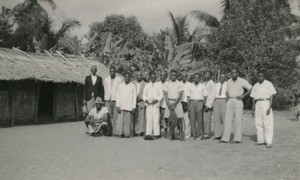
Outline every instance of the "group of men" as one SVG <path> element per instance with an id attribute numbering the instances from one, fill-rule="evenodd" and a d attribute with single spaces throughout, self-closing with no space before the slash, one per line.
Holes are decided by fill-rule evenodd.
<path id="1" fill-rule="evenodd" d="M 97 69 L 95 65 L 91 69 L 91 75 L 86 77 L 84 91 L 84 107 L 85 111 L 88 115 L 85 121 L 88 132 L 93 136 L 102 135 L 112 135 L 122 137 L 144 136 L 154 139 L 160 138 L 162 135 L 166 138 L 183 140 L 187 138 L 198 140 L 208 139 L 212 137 L 211 128 L 212 117 L 214 121 L 214 138 L 220 143 L 229 143 L 236 144 L 242 142 L 242 129 L 243 103 L 242 99 L 249 94 L 253 99 L 253 110 L 255 117 L 255 123 L 257 135 L 257 140 L 256 145 L 266 145 L 267 149 L 271 147 L 273 135 L 273 126 L 272 99 L 276 91 L 272 83 L 264 79 L 264 73 L 258 73 L 258 81 L 253 87 L 245 79 L 238 77 L 238 69 L 232 69 L 230 78 L 228 79 L 226 74 L 222 73 L 219 76 L 219 82 L 215 83 L 212 78 L 212 72 L 208 71 L 203 74 L 203 81 L 200 73 L 196 73 L 188 80 L 188 74 L 184 72 L 179 73 L 175 70 L 171 70 L 169 80 L 167 71 L 160 72 L 160 80 L 157 80 L 157 75 L 154 71 L 149 73 L 149 82 L 146 83 L 141 72 L 137 72 L 135 81 L 131 81 L 131 73 L 125 72 L 122 77 L 116 75 L 116 69 L 110 66 L 110 76 L 106 77 L 103 83 L 101 77 L 96 75 Z M 234 121 L 234 139 L 230 141 L 233 123 Z"/>

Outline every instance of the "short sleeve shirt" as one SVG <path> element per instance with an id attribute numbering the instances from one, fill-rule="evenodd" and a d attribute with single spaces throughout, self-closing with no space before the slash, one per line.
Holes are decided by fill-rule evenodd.
<path id="1" fill-rule="evenodd" d="M 184 87 L 182 83 L 178 81 L 170 81 L 166 83 L 163 87 L 163 91 L 168 93 L 168 98 L 171 99 L 177 99 L 180 93 L 184 91 Z"/>
<path id="2" fill-rule="evenodd" d="M 258 83 L 258 82 L 254 85 L 250 95 L 252 97 L 255 99 L 266 99 L 275 94 L 276 94 L 276 91 L 273 85 L 270 81 L 265 80 L 261 83 Z"/>
<path id="3" fill-rule="evenodd" d="M 94 117 L 94 119 L 100 119 L 104 117 L 104 115 L 108 113 L 108 111 L 107 107 L 102 107 L 100 111 L 98 113 L 96 107 L 92 109 L 91 109 L 89 113 L 90 116 Z"/>
<path id="4" fill-rule="evenodd" d="M 244 93 L 244 88 L 248 90 L 250 90 L 252 88 L 251 84 L 246 81 L 245 79 L 241 78 L 238 77 L 234 82 L 232 79 L 232 77 L 227 83 L 226 92 L 228 92 L 230 98 L 231 97 L 235 97 L 242 96 Z"/>

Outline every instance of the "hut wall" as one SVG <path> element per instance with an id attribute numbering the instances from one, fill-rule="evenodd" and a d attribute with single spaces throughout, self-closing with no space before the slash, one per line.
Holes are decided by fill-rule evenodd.
<path id="1" fill-rule="evenodd" d="M 10 126 L 11 124 L 11 111 L 10 106 L 11 106 L 9 90 L 10 86 L 8 81 L 0 81 L 0 127 L 6 126 Z"/>
<path id="2" fill-rule="evenodd" d="M 78 85 L 77 88 L 77 99 L 78 109 L 78 113 L 77 111 L 78 117 L 79 119 L 83 119 L 82 106 L 83 108 L 83 92 L 84 86 L 82 85 Z"/>
<path id="3" fill-rule="evenodd" d="M 27 81 L 17 81 L 12 83 L 14 83 L 13 88 L 14 86 L 14 105 L 15 111 L 14 109 L 15 115 L 15 124 L 25 124 L 32 123 L 34 122 L 35 114 L 35 107 L 37 98 L 36 96 L 36 92 L 35 87 L 36 89 L 36 83 L 33 81 L 25 80 Z"/>
<path id="4" fill-rule="evenodd" d="M 69 83 L 61 84 L 63 83 L 59 83 L 55 85 L 55 97 L 54 102 L 55 100 L 54 107 L 55 106 L 54 110 L 55 112 L 55 120 L 58 121 L 68 120 L 71 119 L 71 120 L 76 118 L 76 112 L 75 99 L 75 95 L 76 89 L 75 84 L 71 83 Z"/>

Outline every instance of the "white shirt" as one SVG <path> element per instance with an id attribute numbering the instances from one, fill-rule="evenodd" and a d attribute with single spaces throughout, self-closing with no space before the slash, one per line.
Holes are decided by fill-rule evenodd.
<path id="1" fill-rule="evenodd" d="M 220 94 L 221 82 L 216 83 L 216 98 L 226 98 L 226 92 L 227 82 L 225 81 L 222 86 L 222 90 L 220 95 L 219 92 Z"/>
<path id="2" fill-rule="evenodd" d="M 275 94 L 276 94 L 276 91 L 273 85 L 270 81 L 264 80 L 261 84 L 258 82 L 254 85 L 250 95 L 252 97 L 255 99 L 266 99 Z"/>
<path id="3" fill-rule="evenodd" d="M 157 82 L 154 83 L 150 82 L 146 84 L 144 88 L 143 97 L 144 103 L 147 100 L 151 102 L 151 101 L 156 100 L 158 100 L 158 102 L 154 104 L 150 105 L 151 106 L 159 107 L 160 105 L 160 103 L 163 98 L 163 92 L 161 83 Z M 145 103 L 146 106 L 150 106 L 149 105 Z"/>
<path id="4" fill-rule="evenodd" d="M 226 89 L 227 93 L 228 91 L 229 97 L 235 97 L 242 96 L 244 93 L 244 88 L 248 90 L 250 90 L 252 87 L 253 86 L 249 84 L 245 79 L 239 77 L 234 81 L 233 82 L 232 78 L 228 80 Z"/>
<path id="5" fill-rule="evenodd" d="M 166 107 L 166 102 L 164 97 L 164 95 L 160 101 L 160 106 L 164 108 Z M 166 80 L 163 84 L 160 80 L 159 82 L 156 82 L 161 86 L 162 92 L 163 90 L 165 87 L 164 87 L 167 83 L 167 82 Z"/>
<path id="6" fill-rule="evenodd" d="M 129 83 L 127 84 L 124 82 L 123 81 L 118 87 L 116 99 L 116 106 L 120 108 L 122 110 L 131 111 L 136 108 L 136 100 L 137 96 L 136 89 L 135 85 L 133 83 Z"/>
<path id="7" fill-rule="evenodd" d="M 174 81 L 169 81 L 169 82 L 165 84 L 163 88 L 164 88 L 163 91 L 168 93 L 168 98 L 174 100 L 176 100 L 178 97 L 180 93 L 184 91 L 184 88 L 182 83 L 176 80 L 177 81 L 172 82 Z"/>
<path id="8" fill-rule="evenodd" d="M 201 83 L 200 82 L 197 86 L 195 83 L 191 83 L 190 88 L 189 86 L 189 91 L 188 95 L 190 96 L 190 100 L 202 100 L 205 98 L 203 97 L 207 95 L 205 88 L 205 85 Z"/>
<path id="9" fill-rule="evenodd" d="M 182 102 L 187 102 L 187 97 L 189 94 L 189 90 L 191 83 L 187 81 L 184 83 L 185 82 L 181 82 L 184 88 L 184 89 L 182 97 Z"/>
<path id="10" fill-rule="evenodd" d="M 121 77 L 117 76 L 112 80 L 110 76 L 109 76 L 104 79 L 104 85 L 105 95 L 104 99 L 107 101 L 111 100 L 114 101 L 116 100 L 116 95 L 119 84 L 123 82 L 123 79 Z"/>
<path id="11" fill-rule="evenodd" d="M 108 113 L 108 109 L 104 106 L 103 105 L 101 109 L 98 113 L 96 107 L 90 110 L 89 115 L 91 116 L 96 120 L 98 120 L 104 117 L 104 115 Z"/>
<path id="12" fill-rule="evenodd" d="M 93 76 L 95 75 L 91 75 L 92 83 L 94 86 L 97 80 L 97 75 Z"/>
<path id="13" fill-rule="evenodd" d="M 216 93 L 215 82 L 214 84 L 213 80 L 208 80 L 210 81 L 205 82 L 205 90 L 207 98 L 205 104 L 206 107 L 210 108 L 212 107 L 215 100 Z"/>

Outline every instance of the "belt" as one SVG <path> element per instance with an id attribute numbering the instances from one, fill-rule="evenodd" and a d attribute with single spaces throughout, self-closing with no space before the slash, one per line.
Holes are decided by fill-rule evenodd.
<path id="1" fill-rule="evenodd" d="M 222 100 L 227 98 L 215 98 L 218 100 Z"/>
<path id="2" fill-rule="evenodd" d="M 203 101 L 203 99 L 201 100 L 189 100 L 192 101 Z"/>
<path id="3" fill-rule="evenodd" d="M 255 99 L 255 101 L 267 101 L 271 99 L 267 98 L 265 99 Z"/>
<path id="4" fill-rule="evenodd" d="M 106 100 L 104 101 L 111 102 L 115 102 L 115 100 Z"/>

